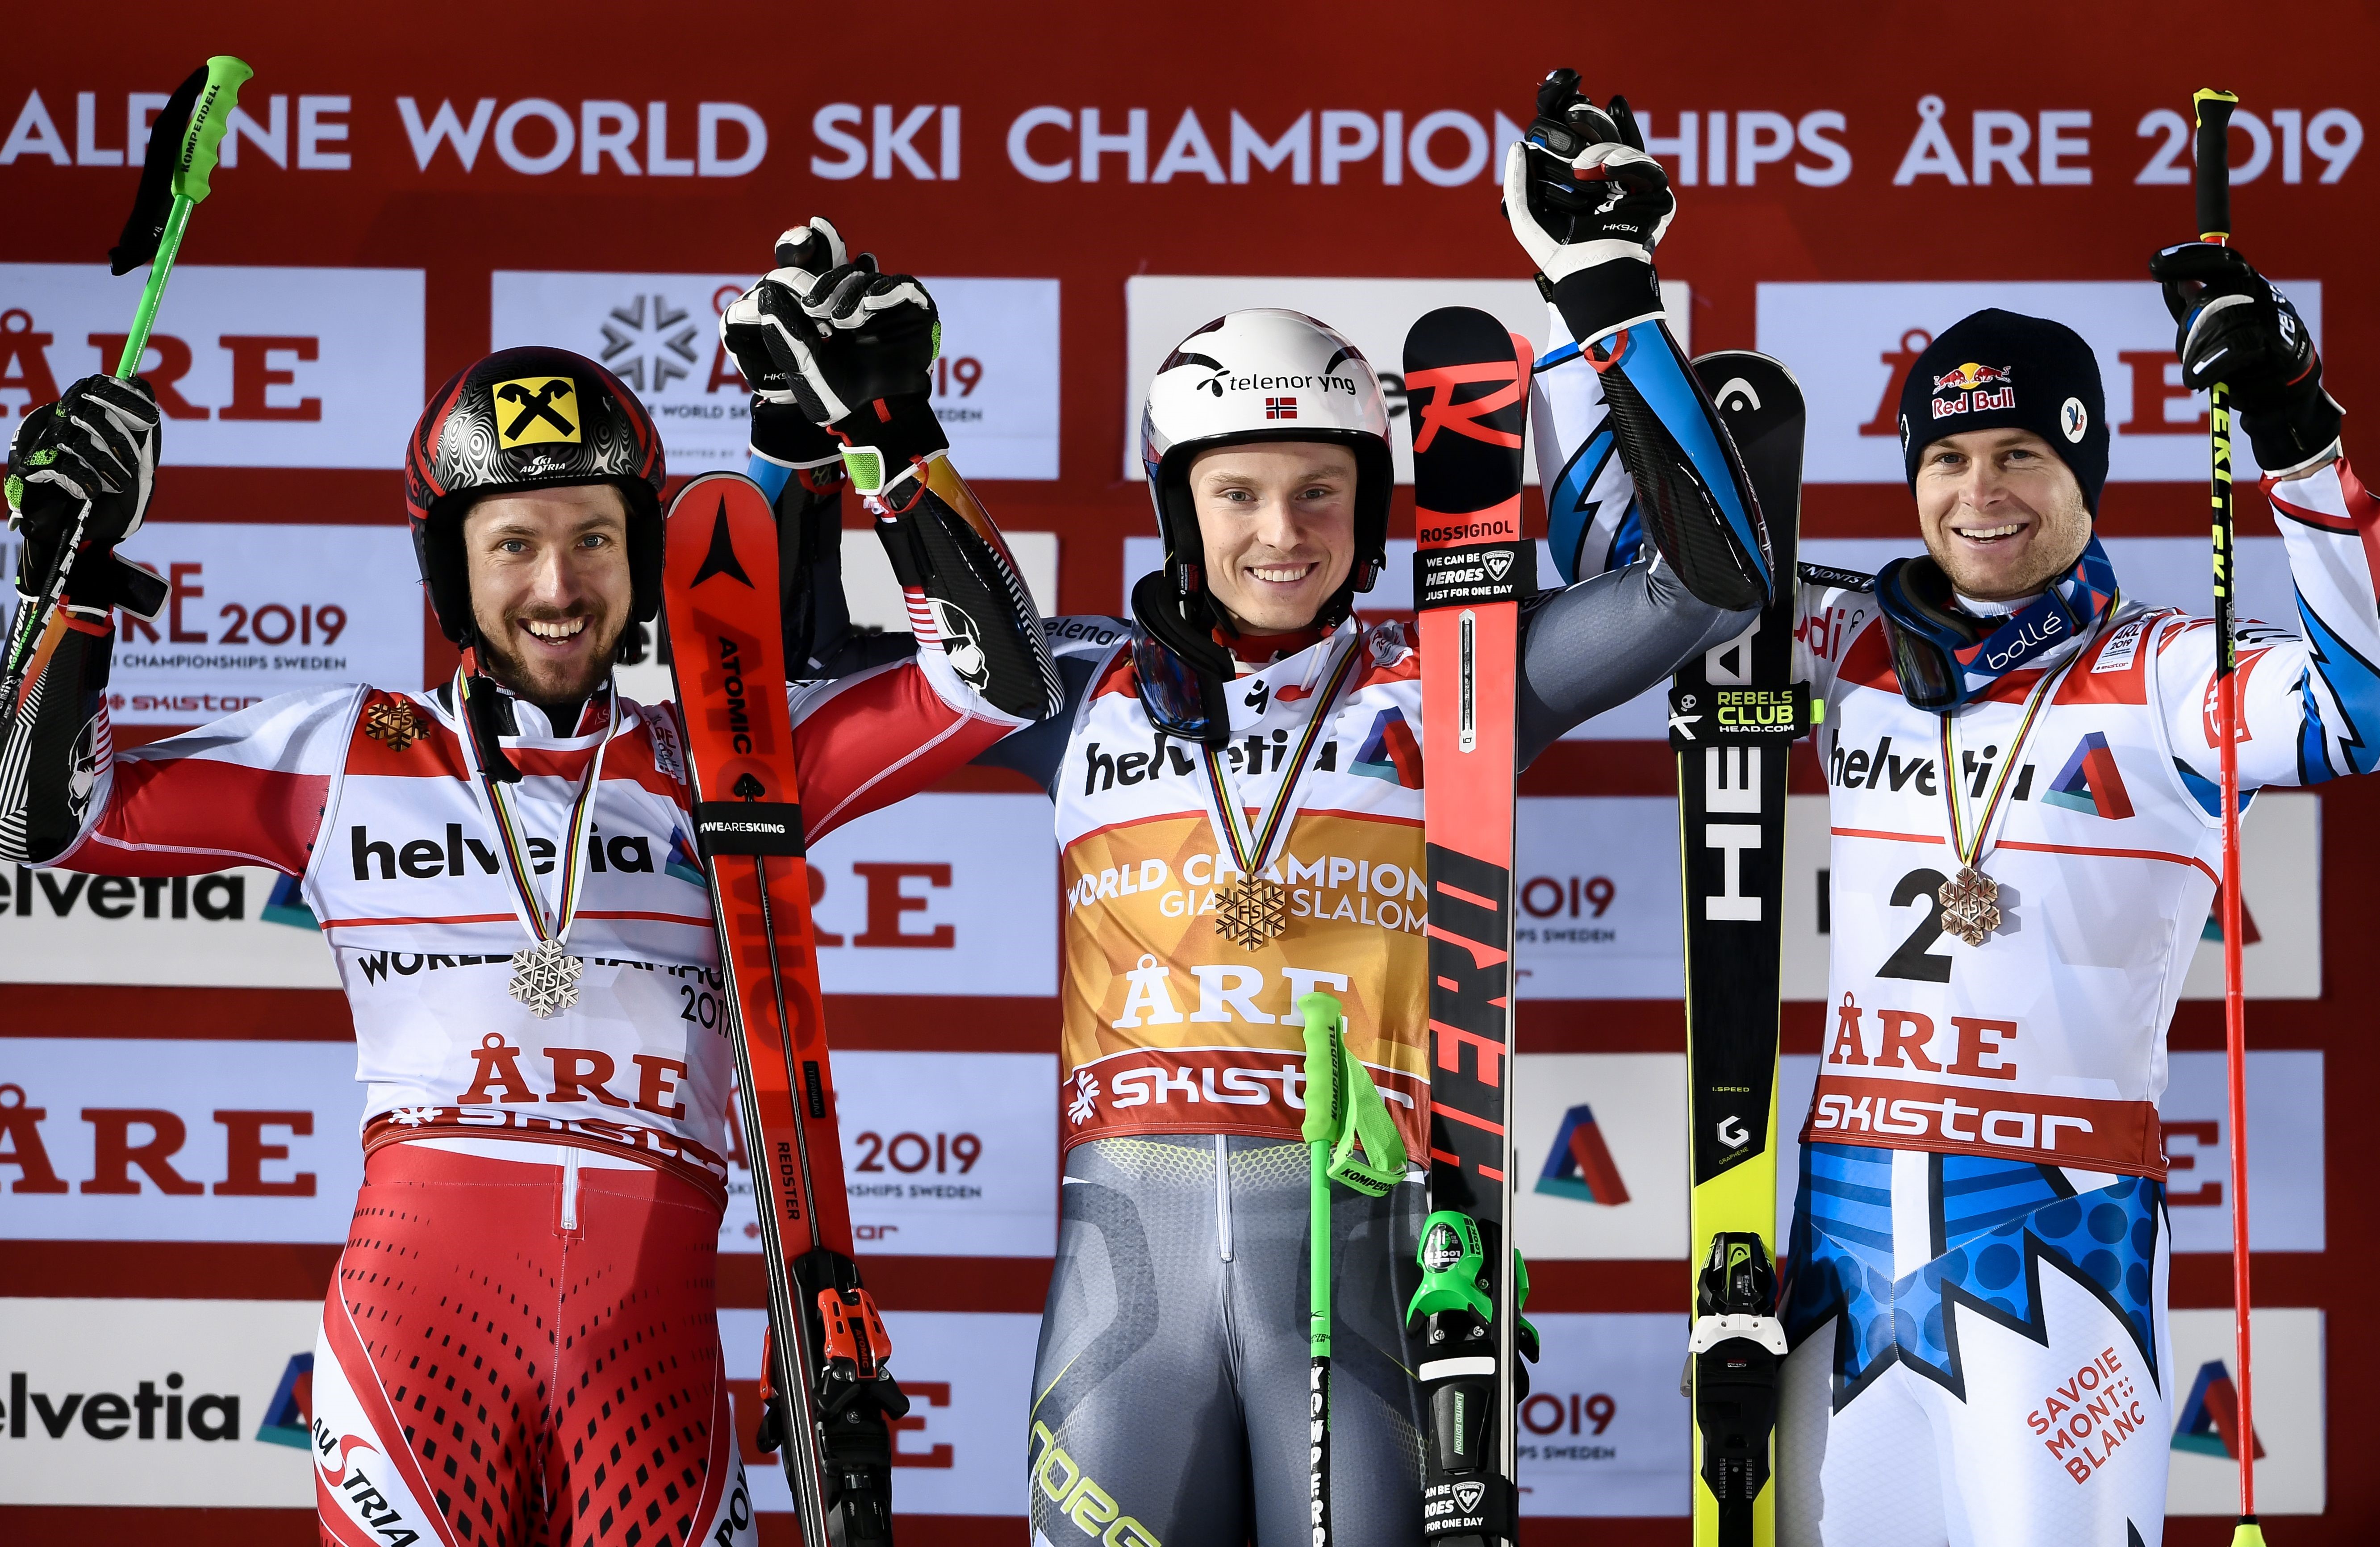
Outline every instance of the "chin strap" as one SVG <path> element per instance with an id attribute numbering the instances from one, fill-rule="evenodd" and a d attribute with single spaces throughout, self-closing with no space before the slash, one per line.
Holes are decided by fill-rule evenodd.
<path id="1" fill-rule="evenodd" d="M 2004 675 L 2086 634 L 2094 623 L 2120 606 L 2119 592 L 2107 556 L 2095 532 L 2074 566 L 2051 582 L 2042 596 L 2009 615 L 1980 619 L 1958 608 L 1951 581 L 1930 554 L 1893 561 L 1877 573 L 1876 589 L 1901 693 L 1913 707 L 1937 713 L 1952 713 Z"/>

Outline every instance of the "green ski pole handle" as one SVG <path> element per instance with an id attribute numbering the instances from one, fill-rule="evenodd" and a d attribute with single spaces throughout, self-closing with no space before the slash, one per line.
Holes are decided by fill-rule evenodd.
<path id="1" fill-rule="evenodd" d="M 1331 1529 L 1329 1451 L 1330 1361 L 1332 1349 L 1330 1178 L 1331 1152 L 1344 1119 L 1341 1100 L 1344 1081 L 1343 1008 L 1334 997 L 1318 992 L 1303 996 L 1295 1006 L 1305 1026 L 1305 1118 L 1301 1132 L 1309 1153 L 1309 1524 L 1311 1547 L 1330 1547 Z"/>
<path id="2" fill-rule="evenodd" d="M 115 375 L 119 379 L 133 379 L 146 349 L 157 311 L 193 209 L 211 193 L 210 181 L 240 85 L 253 77 L 251 66 L 233 55 L 217 55 L 208 58 L 206 81 L 178 147 L 169 216 Z"/>

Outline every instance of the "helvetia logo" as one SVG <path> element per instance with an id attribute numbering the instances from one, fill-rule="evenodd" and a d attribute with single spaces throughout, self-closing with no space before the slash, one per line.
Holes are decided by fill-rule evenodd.
<path id="1" fill-rule="evenodd" d="M 141 1380 L 129 1398 L 114 1392 L 53 1394 L 31 1389 L 28 1373 L 16 1371 L 9 1375 L 6 1435 L 9 1440 L 64 1439 L 75 1428 L 92 1440 L 233 1442 L 240 1437 L 240 1401 L 237 1394 L 184 1392 L 185 1377 L 177 1372 L 166 1373 L 163 1381 Z"/>
<path id="2" fill-rule="evenodd" d="M 2187 1400 L 2182 1404 L 2171 1448 L 2238 1461 L 2240 1451 L 2237 1391 L 2223 1360 L 2206 1360 L 2200 1368 Z M 2259 1435 L 2254 1441 L 2254 1454 L 2260 1460 L 2267 1454 Z"/>

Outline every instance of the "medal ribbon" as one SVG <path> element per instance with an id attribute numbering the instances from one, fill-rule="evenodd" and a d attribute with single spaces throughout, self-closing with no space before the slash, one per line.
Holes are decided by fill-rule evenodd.
<path id="1" fill-rule="evenodd" d="M 1292 799 L 1305 774 L 1308 758 L 1366 646 L 1358 629 L 1334 668 L 1290 755 L 1277 795 L 1255 829 L 1248 828 L 1245 816 L 1234 795 L 1224 753 L 1212 745 L 1203 748 L 1206 768 L 1217 815 L 1214 826 L 1244 877 L 1254 879 L 1271 863 L 1274 850 L 1286 830 Z"/>
<path id="2" fill-rule="evenodd" d="M 2065 678 L 2084 655 L 2100 630 L 2095 626 L 2078 644 L 2071 658 L 2053 671 L 2046 671 L 2029 698 L 2013 741 L 1993 781 L 1982 816 L 1970 835 L 1963 828 L 1960 795 L 1962 780 L 1956 757 L 1953 731 L 1956 711 L 1941 713 L 1941 755 L 1946 803 L 1949 813 L 1951 845 L 1962 870 L 1976 866 L 2002 804 L 2010 775 L 2021 761 L 2022 751 L 2040 714 Z M 2100 622 L 2112 618 L 2121 606 L 2120 597 L 2111 597 Z"/>
<path id="3" fill-rule="evenodd" d="M 604 755 L 620 724 L 619 698 L 613 683 L 605 685 L 610 713 L 605 734 L 595 749 L 573 805 L 557 872 L 557 905 L 550 913 L 534 880 L 534 864 L 517 816 L 501 783 L 490 777 L 480 761 L 468 710 L 469 679 L 459 666 L 455 680 L 457 710 L 466 729 L 462 739 L 468 766 L 485 792 L 497 828 L 508 878 L 513 885 L 516 913 L 533 942 L 565 945 L 578 910 L 585 874 L 585 853 Z"/>

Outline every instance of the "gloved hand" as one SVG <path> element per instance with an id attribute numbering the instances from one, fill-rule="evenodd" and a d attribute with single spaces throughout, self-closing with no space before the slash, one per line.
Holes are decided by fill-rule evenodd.
<path id="1" fill-rule="evenodd" d="M 1524 139 L 1508 149 L 1502 206 L 1517 239 L 1541 275 L 1541 284 L 1581 344 L 1661 308 L 1651 258 L 1675 213 L 1676 199 L 1666 173 L 1645 151 L 1642 131 L 1621 96 L 1600 109 L 1579 92 L 1577 73 L 1557 68 L 1537 88 L 1536 115 Z"/>
<path id="2" fill-rule="evenodd" d="M 2178 323 L 2176 352 L 2182 364 L 2184 385 L 2200 391 L 2219 381 L 2228 384 L 2235 411 L 2251 441 L 2258 464 L 2267 474 L 2286 476 L 2324 461 L 2336 452 L 2343 411 L 2323 388 L 2321 362 L 2310 332 L 2290 300 L 2233 249 L 2215 243 L 2194 242 L 2165 248 L 2151 260 L 2150 272 L 2161 284 L 2169 312 Z"/>
<path id="3" fill-rule="evenodd" d="M 1510 147 L 1506 162 L 1503 209 L 1521 245 L 1548 281 L 1556 283 L 1582 270 L 1618 259 L 1649 260 L 1675 213 L 1676 199 L 1666 173 L 1645 151 L 1643 137 L 1623 97 L 1600 109 L 1579 93 L 1577 73 L 1559 68 L 1537 90 L 1536 115 L 1524 139 Z"/>
<path id="4" fill-rule="evenodd" d="M 844 442 L 845 465 L 861 494 L 879 497 L 948 445 L 930 404 L 930 367 L 938 355 L 941 331 L 938 310 L 925 288 L 911 276 L 880 273 L 871 254 L 850 260 L 841 236 L 828 221 L 818 217 L 779 237 L 778 267 L 722 314 L 722 338 L 764 399 L 796 404 L 812 421 L 832 430 Z"/>
<path id="5" fill-rule="evenodd" d="M 145 381 L 96 375 L 73 382 L 57 401 L 33 409 L 19 425 L 6 461 L 11 525 L 22 537 L 24 551 L 18 585 L 21 593 L 36 594 L 48 580 L 61 546 L 73 538 L 79 519 L 81 546 L 68 577 L 67 595 L 84 605 L 103 610 L 113 601 L 114 546 L 139 529 L 152 494 L 160 445 L 160 415 L 154 393 Z"/>

